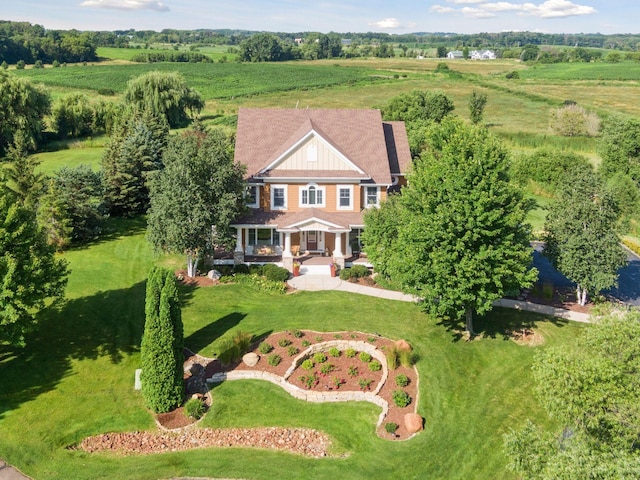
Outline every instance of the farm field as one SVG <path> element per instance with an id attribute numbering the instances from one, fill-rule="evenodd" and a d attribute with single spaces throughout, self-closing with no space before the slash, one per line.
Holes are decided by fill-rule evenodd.
<path id="1" fill-rule="evenodd" d="M 420 357 L 417 366 L 420 376 L 418 411 L 426 420 L 425 430 L 409 441 L 392 442 L 378 438 L 374 432 L 379 409 L 369 404 L 309 404 L 294 399 L 273 385 L 258 381 L 227 382 L 213 388 L 213 407 L 200 426 L 205 427 L 291 426 L 320 429 L 332 437 L 334 457 L 312 459 L 271 451 L 224 448 L 128 457 L 111 454 L 88 454 L 72 448 L 86 436 L 111 431 L 154 430 L 153 417 L 144 409 L 140 393 L 133 390 L 134 371 L 140 364 L 139 346 L 144 322 L 144 281 L 151 264 L 179 266 L 179 258 L 154 255 L 144 237 L 144 219 L 112 221 L 103 241 L 63 254 L 70 263 L 71 274 L 65 306 L 46 314 L 39 332 L 28 338 L 28 345 L 23 351 L 0 347 L 0 448 L 4 459 L 36 479 L 91 479 L 102 478 L 145 479 L 184 476 L 265 479 L 334 478 L 391 478 L 402 471 L 402 478 L 462 478 L 511 479 L 502 449 L 502 434 L 523 426 L 527 417 L 543 425 L 549 424 L 532 392 L 530 364 L 538 347 L 520 346 L 504 337 L 505 331 L 526 324 L 545 336 L 545 346 L 571 343 L 583 326 L 500 308 L 475 324 L 484 337 L 473 342 L 460 341 L 447 324 L 423 314 L 416 305 L 336 292 L 303 292 L 287 295 L 269 295 L 237 284 L 205 288 L 182 287 L 181 292 L 186 346 L 211 357 L 222 338 L 238 330 L 258 335 L 294 328 L 323 331 L 354 330 L 409 340 Z"/>

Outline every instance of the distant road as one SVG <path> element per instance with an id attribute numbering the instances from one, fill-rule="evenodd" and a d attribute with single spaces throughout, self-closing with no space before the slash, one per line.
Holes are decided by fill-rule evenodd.
<path id="1" fill-rule="evenodd" d="M 619 270 L 618 287 L 602 292 L 628 305 L 635 306 L 640 306 L 640 257 L 627 249 L 628 264 Z M 533 263 L 539 272 L 539 281 L 551 283 L 556 286 L 566 287 L 575 285 L 551 265 L 551 264 L 541 253 L 543 246 L 542 242 L 533 242 L 534 252 L 534 258 Z"/>

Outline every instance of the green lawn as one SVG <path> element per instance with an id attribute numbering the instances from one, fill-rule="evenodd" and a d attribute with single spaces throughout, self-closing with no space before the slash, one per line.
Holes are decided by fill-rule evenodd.
<path id="1" fill-rule="evenodd" d="M 309 404 L 293 399 L 273 385 L 258 381 L 227 382 L 213 389 L 213 407 L 202 426 L 300 426 L 320 429 L 332 436 L 336 457 L 317 460 L 267 451 L 222 448 L 134 457 L 84 453 L 67 448 L 89 435 L 112 431 L 154 429 L 153 419 L 145 410 L 139 393 L 133 390 L 134 370 L 139 367 L 139 348 L 144 319 L 144 280 L 152 263 L 175 264 L 176 258 L 156 257 L 145 242 L 143 219 L 113 222 L 103 241 L 66 253 L 72 271 L 65 305 L 43 316 L 39 332 L 28 339 L 28 347 L 19 351 L 0 345 L 0 451 L 3 458 L 36 479 L 144 479 L 180 476 L 268 479 L 404 478 L 490 479 L 513 478 L 504 468 L 507 461 L 502 452 L 502 433 L 521 427 L 528 416 L 543 425 L 547 422 L 532 392 L 530 364 L 537 348 L 521 347 L 503 337 L 503 330 L 523 322 L 533 323 L 551 346 L 571 342 L 581 327 L 515 311 L 497 310 L 476 324 L 487 337 L 473 342 L 459 341 L 451 327 L 423 314 L 416 305 L 336 292 L 301 292 L 290 295 L 268 295 L 237 285 L 182 290 L 185 344 L 205 355 L 212 355 L 221 337 L 238 329 L 258 335 L 293 328 L 324 331 L 357 330 L 410 340 L 420 357 L 417 366 L 420 373 L 419 413 L 426 419 L 426 430 L 409 441 L 394 443 L 380 439 L 373 433 L 379 410 L 370 404 Z"/>

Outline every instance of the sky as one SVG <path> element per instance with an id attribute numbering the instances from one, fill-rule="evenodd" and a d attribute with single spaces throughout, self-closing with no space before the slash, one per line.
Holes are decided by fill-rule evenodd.
<path id="1" fill-rule="evenodd" d="M 223 28 L 279 32 L 383 32 L 394 34 L 426 32 L 477 33 L 483 32 L 526 31 L 545 33 L 640 33 L 640 2 L 635 0 L 436 0 L 196 0 L 0 0 L 0 20 L 23 21 L 42 25 L 48 29 L 108 30 L 161 30 L 167 28 L 186 30 Z"/>

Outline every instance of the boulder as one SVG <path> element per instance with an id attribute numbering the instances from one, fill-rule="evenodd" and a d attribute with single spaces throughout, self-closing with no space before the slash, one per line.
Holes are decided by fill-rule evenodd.
<path id="1" fill-rule="evenodd" d="M 260 358 L 258 354 L 251 352 L 246 354 L 242 357 L 244 364 L 250 367 L 254 366 L 258 363 L 259 359 Z"/>
<path id="2" fill-rule="evenodd" d="M 405 427 L 410 435 L 422 430 L 423 428 L 423 418 L 419 415 L 415 413 L 407 413 L 404 417 L 404 421 Z"/>
<path id="3" fill-rule="evenodd" d="M 214 280 L 218 280 L 220 279 L 222 275 L 219 271 L 214 269 L 215 270 L 210 270 L 207 275 L 208 278 Z"/>
<path id="4" fill-rule="evenodd" d="M 399 350 L 405 350 L 409 351 L 412 350 L 412 346 L 405 340 L 401 339 L 395 342 L 395 347 Z"/>

